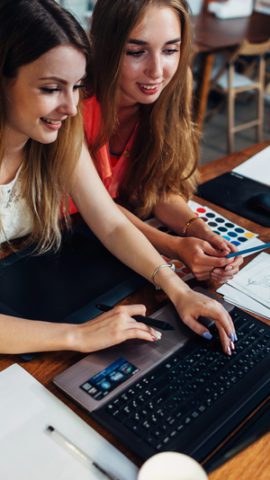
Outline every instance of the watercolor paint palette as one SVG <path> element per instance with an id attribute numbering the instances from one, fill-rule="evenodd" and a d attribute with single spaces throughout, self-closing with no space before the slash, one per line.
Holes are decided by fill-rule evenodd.
<path id="1" fill-rule="evenodd" d="M 257 238 L 258 234 L 252 232 L 224 217 L 217 212 L 203 205 L 191 200 L 189 203 L 190 208 L 194 211 L 194 214 L 202 218 L 214 232 L 226 239 L 236 246 L 239 250 L 254 247 L 263 243 L 262 241 Z M 172 259 L 176 266 L 176 272 L 185 282 L 194 277 L 191 272 L 181 261 Z M 159 222 L 159 220 L 154 217 L 152 217 L 145 222 L 165 233 L 175 234 L 174 232 L 170 231 L 168 227 Z M 242 256 L 249 255 L 247 254 Z"/>
<path id="2" fill-rule="evenodd" d="M 229 241 L 236 246 L 240 248 L 240 247 L 245 245 L 245 248 L 248 248 L 250 241 L 258 236 L 257 234 L 246 229 L 236 224 L 213 210 L 194 201 L 190 201 L 189 205 L 192 209 L 196 215 L 203 219 L 214 232 Z"/>

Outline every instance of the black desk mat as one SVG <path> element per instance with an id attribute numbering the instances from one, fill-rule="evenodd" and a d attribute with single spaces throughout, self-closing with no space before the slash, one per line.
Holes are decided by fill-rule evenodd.
<path id="1" fill-rule="evenodd" d="M 0 261 L 0 312 L 24 318 L 57 322 L 82 323 L 99 314 L 99 310 L 95 307 L 96 303 L 106 303 L 113 305 L 143 285 L 145 280 L 127 267 L 113 256 L 90 231 L 83 223 L 78 223 L 71 233 L 66 234 L 60 251 L 56 253 L 49 253 L 42 255 L 32 255 L 29 249 L 12 255 Z"/>
<path id="2" fill-rule="evenodd" d="M 198 188 L 197 195 L 228 210 L 259 224 L 270 228 L 270 213 L 264 212 L 251 206 L 251 200 L 253 196 L 263 193 L 270 193 L 270 188 L 260 183 L 232 172 L 228 172 L 202 184 Z"/>

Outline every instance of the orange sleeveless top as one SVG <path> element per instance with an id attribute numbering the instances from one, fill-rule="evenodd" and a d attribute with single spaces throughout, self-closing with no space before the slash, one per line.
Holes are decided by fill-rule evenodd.
<path id="1" fill-rule="evenodd" d="M 123 179 L 129 160 L 130 150 L 134 142 L 136 131 L 136 127 L 135 127 L 123 151 L 119 157 L 110 154 L 109 147 L 109 143 L 104 144 L 96 153 L 95 164 L 100 177 L 104 185 L 112 198 L 117 198 L 119 191 L 119 187 Z M 100 106 L 95 96 L 93 96 L 85 100 L 83 104 L 83 113 L 85 137 L 88 146 L 93 145 L 99 133 L 101 122 L 101 111 Z M 77 209 L 71 200 L 70 205 L 70 214 L 75 213 Z"/>
<path id="2" fill-rule="evenodd" d="M 134 141 L 136 132 L 136 127 L 135 127 L 123 151 L 119 157 L 110 154 L 109 148 L 109 144 L 107 143 L 98 150 L 96 154 L 95 164 L 102 181 L 113 199 L 118 196 L 120 186 L 126 171 L 129 159 L 130 151 Z M 85 100 L 83 113 L 84 117 L 84 125 L 86 141 L 89 146 L 93 144 L 98 135 L 101 123 L 101 112 L 99 104 L 95 97 L 90 98 Z"/>

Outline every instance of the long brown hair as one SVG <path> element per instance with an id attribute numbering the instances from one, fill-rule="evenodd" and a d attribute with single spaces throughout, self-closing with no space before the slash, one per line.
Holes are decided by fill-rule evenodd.
<path id="1" fill-rule="evenodd" d="M 62 8 L 53 0 L 1 0 L 0 5 L 0 157 L 0 166 L 3 159 L 5 138 L 4 133 L 6 118 L 2 84 L 7 79 L 16 78 L 19 68 L 34 61 L 47 51 L 59 45 L 69 45 L 82 52 L 89 64 L 89 41 L 86 34 L 80 25 L 70 13 Z M 60 219 L 60 207 L 63 206 L 63 218 L 68 222 L 68 215 L 65 207 L 67 194 L 74 169 L 79 156 L 82 144 L 82 119 L 80 111 L 75 117 L 69 118 L 64 122 L 54 143 L 44 145 L 30 138 L 24 147 L 24 158 L 20 176 L 22 187 L 22 193 L 33 215 L 33 230 L 30 240 L 36 242 L 38 251 L 45 251 L 53 247 L 58 248 L 61 240 Z"/>
<path id="2" fill-rule="evenodd" d="M 91 32 L 91 39 L 93 50 L 93 79 L 92 83 L 93 91 L 101 105 L 102 117 L 102 126 L 100 134 L 90 150 L 94 157 L 98 148 L 108 140 L 117 128 L 117 114 L 116 95 L 119 76 L 125 50 L 125 46 L 131 31 L 141 20 L 147 8 L 151 6 L 168 7 L 174 10 L 180 19 L 181 29 L 181 49 L 179 65 L 173 78 L 164 89 L 156 102 L 150 105 L 141 105 L 139 125 L 135 142 L 131 152 L 131 157 L 125 177 L 120 189 L 120 201 L 130 205 L 140 216 L 146 216 L 152 211 L 157 202 L 171 191 L 189 198 L 194 190 L 196 182 L 196 171 L 198 156 L 198 134 L 196 126 L 192 123 L 191 110 L 192 74 L 189 66 L 191 51 L 191 33 L 188 7 L 185 0 L 98 0 L 94 10 Z"/>

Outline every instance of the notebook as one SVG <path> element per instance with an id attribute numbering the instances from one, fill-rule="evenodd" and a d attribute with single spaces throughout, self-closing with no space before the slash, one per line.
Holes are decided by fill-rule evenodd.
<path id="1" fill-rule="evenodd" d="M 71 233 L 65 235 L 60 252 L 41 255 L 31 255 L 29 250 L 21 251 L 1 260 L 0 261 L 0 312 L 15 316 L 38 320 L 43 320 L 55 322 L 83 323 L 101 313 L 96 307 L 96 303 L 115 303 L 145 284 L 145 280 L 116 259 L 101 243 L 81 220 L 78 215 L 74 219 L 74 227 Z"/>
<path id="2" fill-rule="evenodd" d="M 17 364 L 14 364 L 8 368 L 0 372 L 0 447 L 1 451 L 0 476 L 1 480 L 30 480 L 34 479 L 43 480 L 53 479 L 62 480 L 103 480 L 107 478 L 90 465 L 85 465 L 72 449 L 66 447 L 65 442 L 59 443 L 51 436 L 46 431 L 48 425 L 52 425 L 85 454 L 89 456 L 118 480 L 136 480 L 138 471 L 137 467 L 113 446 L 42 385 L 30 374 Z"/>
<path id="3" fill-rule="evenodd" d="M 74 365 L 55 377 L 54 382 L 57 386 L 89 412 L 92 417 L 101 424 L 142 460 L 158 452 L 169 450 L 187 453 L 203 464 L 211 458 L 211 452 L 217 449 L 227 436 L 269 395 L 270 341 L 270 328 L 237 308 L 227 307 L 231 312 L 239 338 L 236 350 L 230 358 L 222 353 L 216 332 L 213 341 L 208 342 L 195 335 L 188 329 L 179 323 L 176 312 L 169 303 L 156 312 L 153 316 L 171 323 L 176 330 L 163 332 L 161 341 L 153 343 L 145 343 L 134 341 L 99 352 L 90 354 Z"/>

